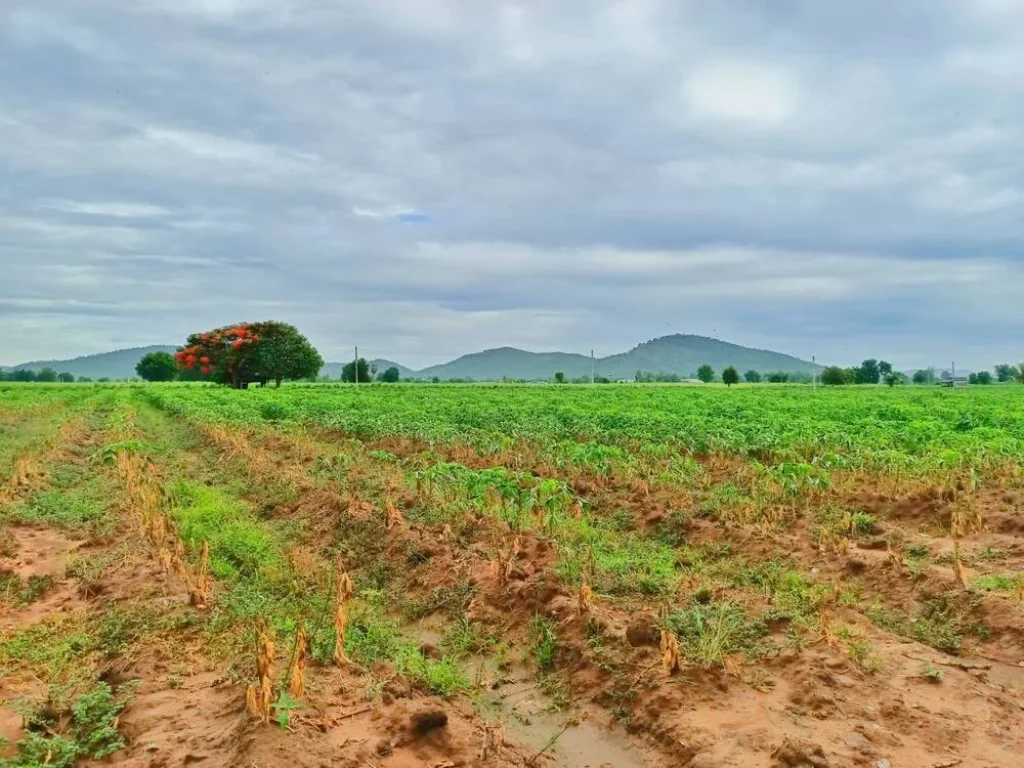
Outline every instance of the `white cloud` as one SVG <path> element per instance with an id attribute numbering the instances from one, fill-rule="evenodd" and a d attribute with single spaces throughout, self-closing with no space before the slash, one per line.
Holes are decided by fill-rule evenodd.
<path id="1" fill-rule="evenodd" d="M 731 61 L 703 65 L 687 78 L 684 89 L 690 113 L 695 119 L 712 118 L 748 125 L 770 127 L 782 124 L 792 117 L 798 108 L 800 96 L 799 87 L 791 75 L 768 64 L 755 61 L 744 62 Z"/>
<path id="2" fill-rule="evenodd" d="M 78 214 L 118 218 L 146 218 L 168 216 L 171 212 L 166 208 L 145 203 L 124 201 L 80 201 L 55 199 L 42 201 L 37 206 L 42 209 Z"/>

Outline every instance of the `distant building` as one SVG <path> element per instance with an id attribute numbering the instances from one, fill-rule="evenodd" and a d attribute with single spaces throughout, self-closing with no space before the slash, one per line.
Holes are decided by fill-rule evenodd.
<path id="1" fill-rule="evenodd" d="M 943 378 L 935 382 L 937 386 L 944 387 L 966 387 L 970 385 L 968 377 L 956 376 L 957 377 L 949 376 L 944 376 Z"/>

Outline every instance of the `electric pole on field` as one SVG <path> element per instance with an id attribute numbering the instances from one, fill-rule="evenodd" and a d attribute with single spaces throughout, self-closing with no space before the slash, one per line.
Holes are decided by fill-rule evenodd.
<path id="1" fill-rule="evenodd" d="M 359 361 L 358 348 L 356 345 L 355 349 L 354 366 L 354 383 L 359 384 L 359 372 L 358 363 Z"/>
<path id="2" fill-rule="evenodd" d="M 596 364 L 594 355 L 594 351 L 592 348 L 591 353 L 592 366 L 591 379 L 591 384 L 595 384 L 595 376 Z"/>
<path id="3" fill-rule="evenodd" d="M 817 375 L 816 356 L 812 355 L 812 385 L 813 391 L 816 391 Z"/>

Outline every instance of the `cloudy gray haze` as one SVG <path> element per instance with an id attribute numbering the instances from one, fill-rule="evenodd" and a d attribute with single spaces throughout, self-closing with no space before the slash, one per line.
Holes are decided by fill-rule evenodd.
<path id="1" fill-rule="evenodd" d="M 328 358 L 346 357 L 351 346 L 416 367 L 486 347 L 511 345 L 540 350 L 616 352 L 666 332 L 699 333 L 837 363 L 882 356 L 906 368 L 950 359 L 977 367 L 1024 357 L 1024 0 L 568 0 L 507 3 L 460 0 L 2 0 L 0 33 L 0 362 L 76 355 L 126 346 L 180 342 L 189 331 L 243 319 L 277 318 L 299 325 Z"/>

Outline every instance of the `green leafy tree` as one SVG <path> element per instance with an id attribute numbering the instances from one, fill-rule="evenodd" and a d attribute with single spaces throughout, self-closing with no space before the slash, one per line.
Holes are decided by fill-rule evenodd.
<path id="1" fill-rule="evenodd" d="M 245 389 L 252 383 L 258 383 L 262 386 L 273 380 L 278 386 L 283 380 L 315 378 L 323 364 L 322 358 L 303 335 L 290 325 L 275 321 L 241 323 L 190 335 L 185 346 L 179 349 L 174 358 L 185 374 L 181 378 L 190 379 L 197 376 L 201 379 Z"/>
<path id="2" fill-rule="evenodd" d="M 736 384 L 741 380 L 738 372 L 734 366 L 727 366 L 722 373 L 722 379 L 725 384 L 730 387 L 734 384 Z"/>
<path id="3" fill-rule="evenodd" d="M 36 381 L 36 375 L 35 371 L 26 369 L 20 369 L 10 373 L 10 380 L 16 382 L 32 382 Z"/>
<path id="4" fill-rule="evenodd" d="M 761 382 L 762 378 L 761 374 L 755 370 L 748 370 L 744 375 L 744 379 L 749 383 L 757 383 Z"/>
<path id="5" fill-rule="evenodd" d="M 981 371 L 976 374 L 977 384 L 982 385 L 989 385 L 993 382 L 993 377 L 991 373 L 987 371 Z"/>
<path id="6" fill-rule="evenodd" d="M 839 366 L 828 366 L 822 370 L 820 378 L 822 384 L 828 386 L 835 386 L 844 385 L 852 382 L 848 369 L 845 369 Z"/>
<path id="7" fill-rule="evenodd" d="M 297 329 L 292 326 L 281 323 L 268 324 L 264 323 L 260 335 L 260 341 L 254 345 L 251 364 L 257 373 L 258 380 L 262 383 L 273 381 L 278 388 L 284 380 L 315 378 L 325 363 L 319 353 Z"/>
<path id="8" fill-rule="evenodd" d="M 341 381 L 351 383 L 368 383 L 372 380 L 369 366 L 367 362 L 364 358 L 358 358 L 358 364 L 354 361 L 349 362 L 343 367 L 341 375 Z"/>
<path id="9" fill-rule="evenodd" d="M 45 382 L 49 383 L 57 381 L 58 375 L 54 368 L 46 367 L 37 372 L 35 380 L 39 382 Z"/>
<path id="10" fill-rule="evenodd" d="M 1024 362 L 1019 364 L 1014 377 L 1017 382 L 1024 385 Z"/>
<path id="11" fill-rule="evenodd" d="M 174 358 L 170 353 L 161 351 L 145 354 L 134 368 L 139 377 L 148 382 L 163 382 L 172 381 L 176 378 L 178 371 L 178 366 Z"/>
<path id="12" fill-rule="evenodd" d="M 385 371 L 378 375 L 378 381 L 386 383 L 397 383 L 400 379 L 400 372 L 398 368 L 394 366 L 390 366 Z"/>
<path id="13" fill-rule="evenodd" d="M 880 375 L 883 379 L 893 373 L 893 368 L 892 364 L 884 360 L 879 362 L 878 367 Z"/>
<path id="14" fill-rule="evenodd" d="M 555 381 L 559 384 L 564 384 L 566 380 L 565 377 L 565 372 L 559 371 L 554 374 Z"/>
<path id="15" fill-rule="evenodd" d="M 1001 383 L 1012 382 L 1016 376 L 1016 369 L 1013 365 L 1007 364 L 999 364 L 994 367 L 997 381 Z"/>
<path id="16" fill-rule="evenodd" d="M 881 373 L 878 361 L 874 359 L 868 359 L 863 361 L 860 367 L 856 369 L 855 379 L 854 383 L 859 384 L 878 384 Z"/>
<path id="17" fill-rule="evenodd" d="M 978 385 L 978 373 L 970 373 L 968 376 L 968 383 L 972 385 Z"/>
<path id="18" fill-rule="evenodd" d="M 767 377 L 769 383 L 787 383 L 789 380 L 789 374 L 782 372 L 774 372 L 768 374 Z"/>
<path id="19" fill-rule="evenodd" d="M 913 384 L 926 384 L 930 382 L 933 375 L 932 371 L 924 369 L 916 371 L 912 377 Z"/>
<path id="20" fill-rule="evenodd" d="M 73 383 L 75 380 L 75 376 L 68 372 L 62 372 L 58 374 L 58 381 L 62 383 Z"/>
<path id="21" fill-rule="evenodd" d="M 76 379 L 78 383 L 91 383 L 92 379 L 90 377 L 84 376 L 80 376 Z"/>
<path id="22" fill-rule="evenodd" d="M 891 372 L 886 374 L 884 378 L 884 382 L 887 386 L 891 388 L 903 383 L 903 378 L 900 374 Z"/>
<path id="23" fill-rule="evenodd" d="M 697 378 L 704 383 L 709 383 L 713 381 L 715 377 L 714 369 L 709 364 L 705 364 L 700 366 L 697 372 Z"/>

